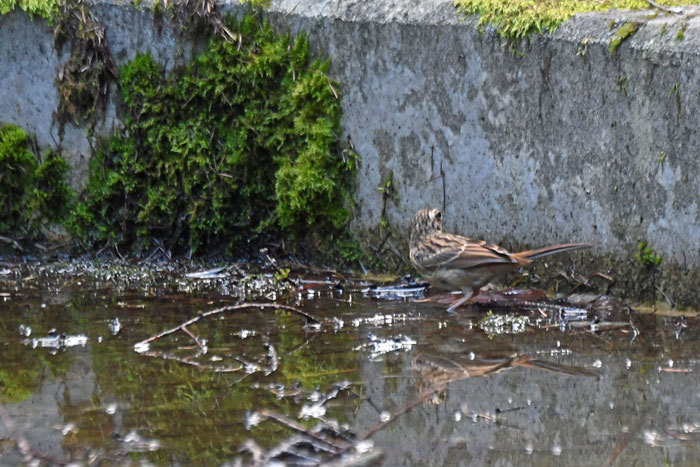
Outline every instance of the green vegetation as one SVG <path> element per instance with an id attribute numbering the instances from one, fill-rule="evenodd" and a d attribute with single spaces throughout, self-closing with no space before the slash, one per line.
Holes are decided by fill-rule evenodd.
<path id="1" fill-rule="evenodd" d="M 37 16 L 43 18 L 51 23 L 57 10 L 58 6 L 56 0 L 0 0 L 0 14 L 6 14 L 18 7 L 32 16 Z"/>
<path id="2" fill-rule="evenodd" d="M 12 124 L 0 128 L 0 206 L 3 206 L 3 214 L 0 218 L 0 233 L 5 234 L 15 239 L 35 238 L 43 224 L 61 222 L 67 214 L 73 193 L 65 182 L 68 165 L 59 154 L 47 153 L 42 163 L 30 148 L 30 140 L 26 132 Z"/>
<path id="3" fill-rule="evenodd" d="M 664 151 L 660 151 L 657 161 L 662 173 L 663 173 L 665 166 L 666 157 L 666 153 Z"/>
<path id="4" fill-rule="evenodd" d="M 588 49 L 588 44 L 594 39 L 590 37 L 585 37 L 579 44 L 579 46 L 577 52 L 577 56 L 581 56 L 582 65 L 585 64 L 586 56 Z"/>
<path id="5" fill-rule="evenodd" d="M 676 35 L 676 40 L 681 41 L 684 39 L 685 35 L 685 31 L 687 27 L 687 23 L 683 23 L 681 27 L 679 29 Z"/>
<path id="6" fill-rule="evenodd" d="M 663 259 L 663 255 L 658 255 L 644 242 L 640 242 L 638 245 L 638 249 L 635 257 L 639 263 L 646 267 L 659 266 Z"/>
<path id="7" fill-rule="evenodd" d="M 482 31 L 488 25 L 495 27 L 499 35 L 512 41 L 517 41 L 532 34 L 551 33 L 575 14 L 596 11 L 606 11 L 611 9 L 628 10 L 650 9 L 649 3 L 644 0 L 605 0 L 601 2 L 594 0 L 566 0 L 562 1 L 550 0 L 539 1 L 531 0 L 456 0 L 456 5 L 460 11 L 467 15 L 476 14 L 480 15 L 479 26 Z M 678 5 L 692 3 L 692 1 L 671 0 L 663 4 L 670 5 Z"/>
<path id="8" fill-rule="evenodd" d="M 479 321 L 478 325 L 486 334 L 490 339 L 497 335 L 506 334 L 518 334 L 524 332 L 529 322 L 529 317 L 513 314 L 494 314 L 492 310 L 489 310 L 485 316 Z"/>
<path id="9" fill-rule="evenodd" d="M 279 35 L 253 11 L 240 20 L 227 22 L 236 42 L 213 37 L 206 51 L 178 76 L 167 77 L 149 55 L 140 55 L 120 69 L 120 89 L 124 104 L 124 129 L 102 145 L 91 161 L 88 189 L 71 222 L 71 229 L 87 244 L 128 248 L 137 253 L 158 245 L 171 250 L 198 252 L 204 247 L 226 246 L 230 251 L 263 241 L 304 240 L 317 246 L 350 243 L 346 227 L 356 162 L 354 152 L 342 148 L 339 142 L 341 108 L 336 84 L 328 76 L 329 61 L 310 61 L 307 38 Z"/>
<path id="10" fill-rule="evenodd" d="M 619 90 L 623 91 L 627 97 L 628 98 L 630 98 L 630 94 L 628 84 L 628 78 L 629 77 L 626 76 L 619 78 L 617 82 Z"/>
<path id="11" fill-rule="evenodd" d="M 639 23 L 635 22 L 627 22 L 622 25 L 615 33 L 615 34 L 610 40 L 609 47 L 609 51 L 610 55 L 613 55 L 618 46 L 626 39 L 637 31 L 640 25 Z"/>

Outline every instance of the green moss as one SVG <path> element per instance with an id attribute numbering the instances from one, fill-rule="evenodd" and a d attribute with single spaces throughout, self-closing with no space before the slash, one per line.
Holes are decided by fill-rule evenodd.
<path id="1" fill-rule="evenodd" d="M 659 266 L 663 259 L 663 255 L 658 255 L 644 242 L 640 242 L 638 245 L 638 249 L 635 256 L 638 262 L 646 267 Z"/>
<path id="2" fill-rule="evenodd" d="M 618 46 L 626 39 L 635 33 L 639 29 L 640 24 L 635 22 L 627 22 L 618 29 L 610 40 L 609 45 L 609 51 L 610 55 L 613 55 Z"/>
<path id="3" fill-rule="evenodd" d="M 67 214 L 72 197 L 72 192 L 65 182 L 68 166 L 61 156 L 51 153 L 47 154 L 44 161 L 40 162 L 31 149 L 29 136 L 20 127 L 8 125 L 0 128 L 0 204 L 3 208 L 3 214 L 0 218 L 0 233 L 15 239 L 35 238 L 43 224 L 49 222 L 60 222 Z"/>
<path id="4" fill-rule="evenodd" d="M 676 35 L 676 40 L 681 41 L 684 39 L 685 35 L 685 31 L 687 27 L 687 23 L 683 23 L 681 27 L 679 29 Z"/>
<path id="5" fill-rule="evenodd" d="M 479 26 L 482 31 L 487 25 L 493 26 L 501 36 L 512 41 L 516 41 L 532 34 L 551 33 L 575 14 L 598 11 L 607 11 L 611 9 L 626 10 L 641 10 L 649 8 L 649 3 L 644 0 L 608 0 L 600 2 L 595 0 L 545 0 L 541 1 L 529 0 L 456 0 L 456 7 L 465 14 L 480 14 Z M 672 0 L 664 3 L 668 5 L 677 5 L 693 3 L 693 1 Z"/>
<path id="6" fill-rule="evenodd" d="M 671 88 L 669 92 L 669 97 L 674 97 L 676 108 L 679 116 L 682 112 L 680 97 L 679 86 L 679 82 L 676 80 Z"/>
<path id="7" fill-rule="evenodd" d="M 0 203 L 3 207 L 3 215 L 0 219 L 0 229 L 3 233 L 10 232 L 22 226 L 27 218 L 28 206 L 36 170 L 36 160 L 29 147 L 29 138 L 23 130 L 15 126 L 8 125 L 0 129 Z"/>
<path id="8" fill-rule="evenodd" d="M 665 166 L 666 157 L 666 153 L 664 151 L 660 151 L 657 161 L 662 173 L 663 173 Z"/>
<path id="9" fill-rule="evenodd" d="M 619 90 L 624 92 L 628 99 L 629 97 L 630 99 L 630 94 L 628 84 L 628 78 L 629 77 L 626 76 L 619 78 L 617 82 Z"/>
<path id="10" fill-rule="evenodd" d="M 227 26 L 239 39 L 236 43 L 213 37 L 206 51 L 178 76 L 166 77 L 150 56 L 140 55 L 120 69 L 120 87 L 124 105 L 124 129 L 103 145 L 92 160 L 87 192 L 71 223 L 73 231 L 89 244 L 108 244 L 138 252 L 157 245 L 172 250 L 195 252 L 220 245 L 236 250 L 265 241 L 312 241 L 315 250 L 325 239 L 326 243 L 348 243 L 347 228 L 356 160 L 354 152 L 342 149 L 339 139 L 341 110 L 337 85 L 328 77 L 329 61 L 310 60 L 307 38 L 279 35 L 253 11 L 238 21 L 230 20 Z"/>
<path id="11" fill-rule="evenodd" d="M 49 21 L 52 22 L 55 14 L 57 13 L 58 7 L 56 0 L 0 0 L 0 14 L 6 14 L 18 7 L 32 16 L 37 16 Z"/>
<path id="12" fill-rule="evenodd" d="M 581 57 L 582 64 L 585 64 L 586 57 L 588 49 L 588 44 L 594 39 L 590 37 L 585 37 L 579 44 L 579 46 L 577 52 L 577 56 Z"/>

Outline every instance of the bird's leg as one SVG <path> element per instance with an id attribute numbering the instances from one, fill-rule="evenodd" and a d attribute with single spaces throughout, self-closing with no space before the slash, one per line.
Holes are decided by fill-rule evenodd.
<path id="1" fill-rule="evenodd" d="M 455 312 L 454 310 L 471 299 L 475 295 L 478 293 L 478 288 L 475 289 L 471 288 L 464 288 L 463 291 L 463 297 L 449 307 L 445 310 L 449 313 Z"/>

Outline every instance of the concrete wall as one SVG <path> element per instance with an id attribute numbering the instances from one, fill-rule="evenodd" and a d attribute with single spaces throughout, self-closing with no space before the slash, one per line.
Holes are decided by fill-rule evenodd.
<path id="1" fill-rule="evenodd" d="M 428 206 L 444 208 L 447 229 L 517 248 L 567 241 L 590 241 L 596 245 L 589 254 L 574 257 L 578 273 L 604 272 L 616 278 L 614 290 L 649 298 L 661 290 L 672 300 L 697 305 L 700 262 L 700 42 L 700 8 L 686 7 L 683 15 L 614 12 L 576 16 L 551 36 L 537 36 L 514 52 L 492 31 L 478 33 L 475 19 L 464 19 L 449 0 L 409 1 L 273 0 L 267 15 L 280 30 L 307 31 L 317 52 L 332 57 L 332 74 L 342 85 L 345 130 L 362 160 L 357 180 L 357 214 L 354 227 L 363 238 L 377 239 L 384 203 L 379 189 L 392 173 L 399 201 L 387 200 L 385 213 L 394 233 L 377 253 L 397 262 L 389 243 L 405 254 L 407 227 L 415 210 Z M 53 83 L 56 68 L 66 56 L 53 51 L 50 29 L 16 12 L 0 19 L 0 67 L 4 71 L 0 88 L 0 121 L 17 123 L 35 132 L 41 145 L 55 145 L 50 115 L 58 103 Z M 93 12 L 107 26 L 107 39 L 119 64 L 146 50 L 168 66 L 187 58 L 192 47 L 161 19 L 154 19 L 148 6 L 137 12 L 130 3 L 96 2 Z M 62 142 L 65 149 L 75 154 L 76 180 L 83 178 L 89 145 L 82 129 L 70 129 Z M 665 256 L 660 271 L 649 271 L 637 264 L 633 257 L 641 240 Z M 624 21 L 638 21 L 641 27 L 611 55 L 608 42 Z M 112 109 L 100 130 L 107 131 L 116 124 Z M 233 0 L 224 8 L 238 13 L 245 8 Z M 685 38 L 675 38 L 682 27 Z"/>

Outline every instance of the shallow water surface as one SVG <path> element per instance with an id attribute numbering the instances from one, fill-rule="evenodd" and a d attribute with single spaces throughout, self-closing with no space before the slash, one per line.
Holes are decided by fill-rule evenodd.
<path id="1" fill-rule="evenodd" d="M 477 304 L 449 315 L 443 303 L 422 301 L 425 290 L 416 284 L 399 289 L 370 288 L 371 284 L 326 274 L 294 275 L 276 285 L 271 273 L 256 279 L 229 268 L 198 275 L 168 268 L 140 275 L 132 270 L 33 268 L 6 264 L 0 273 L 0 331 L 3 357 L 0 363 L 0 464 L 10 465 L 33 459 L 46 464 L 75 462 L 102 465 L 148 462 L 156 464 L 247 464 L 274 460 L 305 465 L 331 461 L 385 465 L 483 465 L 487 463 L 555 465 L 626 465 L 695 464 L 700 458 L 700 389 L 697 360 L 700 355 L 697 317 L 643 315 L 618 304 L 591 311 L 583 306 Z M 149 343 L 140 342 L 204 313 L 240 302 L 242 287 L 250 301 L 291 305 L 319 321 L 320 325 L 294 311 L 252 307 L 224 310 Z"/>

